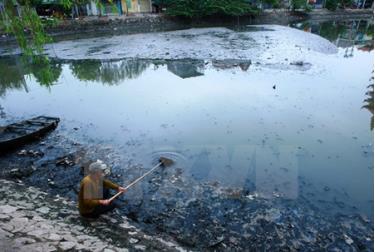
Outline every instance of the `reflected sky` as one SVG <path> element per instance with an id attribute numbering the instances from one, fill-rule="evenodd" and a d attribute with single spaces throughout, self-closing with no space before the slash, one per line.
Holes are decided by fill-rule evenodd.
<path id="1" fill-rule="evenodd" d="M 52 61 L 53 75 L 46 79 L 39 69 L 24 66 L 18 58 L 4 58 L 0 60 L 1 68 L 0 103 L 6 116 L 0 123 L 43 114 L 62 117 L 59 133 L 82 142 L 113 146 L 136 163 L 149 167 L 150 158 L 166 152 L 176 155 L 185 177 L 197 182 L 216 181 L 224 186 L 256 191 L 264 197 L 284 197 L 290 199 L 306 196 L 316 203 L 323 200 L 346 202 L 350 211 L 358 211 L 372 215 L 373 183 L 373 136 L 370 109 L 362 108 L 371 94 L 371 84 L 373 51 L 365 51 L 353 46 L 351 57 L 346 57 L 346 48 L 339 48 L 339 53 L 332 55 L 321 54 L 320 70 L 301 68 L 282 69 L 258 65 L 249 61 L 182 60 L 178 61 L 146 60 L 95 61 L 91 60 L 58 62 Z M 58 79 L 47 88 L 39 84 L 54 79 Z"/>

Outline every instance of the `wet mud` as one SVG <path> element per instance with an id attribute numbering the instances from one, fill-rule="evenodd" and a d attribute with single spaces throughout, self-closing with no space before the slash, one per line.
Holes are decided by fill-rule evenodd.
<path id="1" fill-rule="evenodd" d="M 257 192 L 254 184 L 250 183 L 243 188 L 224 187 L 217 182 L 205 182 L 199 183 L 184 176 L 183 168 L 176 165 L 156 172 L 118 201 L 120 214 L 116 218 L 125 215 L 146 233 L 151 235 L 156 234 L 166 235 L 185 248 L 215 250 L 257 249 L 290 251 L 297 250 L 312 251 L 337 249 L 344 250 L 361 250 L 370 251 L 373 247 L 373 222 L 364 215 L 339 213 L 327 214 L 321 207 L 330 207 L 329 204 L 316 204 L 311 198 L 302 194 L 297 200 L 286 199 L 276 191 L 267 196 Z M 51 132 L 42 144 L 37 143 L 27 146 L 22 150 L 3 156 L 0 160 L 0 165 L 8 168 L 1 171 L 1 177 L 35 186 L 52 195 L 60 195 L 76 202 L 78 185 L 83 175 L 83 169 L 90 161 L 100 157 L 112 167 L 109 179 L 125 185 L 148 169 L 129 161 L 125 164 L 124 157 L 111 148 L 82 145 Z M 301 179 L 300 190 L 306 190 L 307 179 Z M 350 207 L 344 202 L 337 202 L 342 207 Z"/>

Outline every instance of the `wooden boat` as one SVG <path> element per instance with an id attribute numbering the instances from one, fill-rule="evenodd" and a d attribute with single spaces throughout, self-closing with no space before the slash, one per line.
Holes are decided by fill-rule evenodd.
<path id="1" fill-rule="evenodd" d="M 50 131 L 56 128 L 60 120 L 60 118 L 43 116 L 39 116 L 34 118 L 16 123 L 14 123 L 4 127 L 0 127 L 0 155 L 7 152 L 19 147 L 27 143 L 40 139 L 44 135 Z"/>

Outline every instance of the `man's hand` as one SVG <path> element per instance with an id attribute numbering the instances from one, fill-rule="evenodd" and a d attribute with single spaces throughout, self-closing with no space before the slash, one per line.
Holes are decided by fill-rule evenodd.
<path id="1" fill-rule="evenodd" d="M 127 190 L 125 188 L 121 187 L 120 188 L 119 186 L 118 191 L 121 192 L 125 193 Z"/>
<path id="2" fill-rule="evenodd" d="M 99 200 L 99 203 L 103 205 L 109 205 L 111 202 L 108 200 Z"/>

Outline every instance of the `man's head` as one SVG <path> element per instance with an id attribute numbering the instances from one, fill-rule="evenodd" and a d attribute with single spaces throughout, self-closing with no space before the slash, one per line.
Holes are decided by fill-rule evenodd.
<path id="1" fill-rule="evenodd" d="M 90 175 L 96 178 L 100 178 L 104 176 L 106 174 L 108 166 L 101 161 L 102 160 L 97 160 L 97 161 L 90 164 L 88 169 L 89 175 Z"/>

